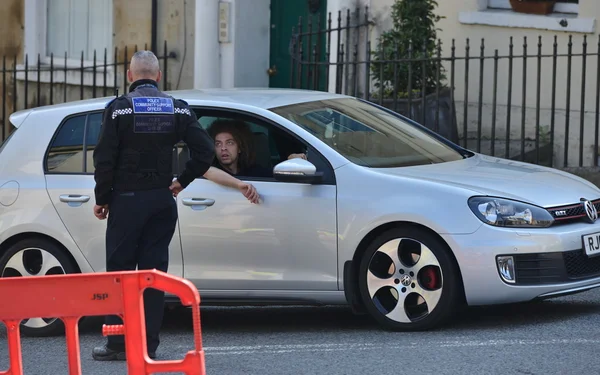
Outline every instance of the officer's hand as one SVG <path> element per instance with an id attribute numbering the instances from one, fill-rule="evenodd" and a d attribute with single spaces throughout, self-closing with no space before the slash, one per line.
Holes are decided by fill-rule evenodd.
<path id="1" fill-rule="evenodd" d="M 240 182 L 239 188 L 240 190 L 247 199 L 253 203 L 258 204 L 260 196 L 253 185 L 244 182 Z"/>
<path id="2" fill-rule="evenodd" d="M 176 180 L 174 180 L 170 186 L 169 188 L 173 194 L 174 197 L 176 197 L 183 189 L 182 185 Z"/>
<path id="3" fill-rule="evenodd" d="M 95 205 L 94 208 L 94 214 L 99 220 L 103 220 L 107 218 L 109 212 L 109 208 L 108 205 Z"/>

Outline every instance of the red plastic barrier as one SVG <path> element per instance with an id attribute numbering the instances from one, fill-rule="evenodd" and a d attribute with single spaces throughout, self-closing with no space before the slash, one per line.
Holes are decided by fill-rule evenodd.
<path id="1" fill-rule="evenodd" d="M 22 375 L 23 371 L 19 324 L 22 320 L 34 317 L 58 317 L 64 322 L 70 375 L 81 375 L 81 369 L 78 324 L 79 319 L 84 316 L 119 315 L 123 320 L 123 325 L 111 326 L 103 326 L 103 335 L 124 334 L 127 351 L 127 367 L 129 375 L 148 374 L 159 372 L 182 372 L 189 375 L 205 375 L 204 352 L 202 348 L 199 305 L 200 299 L 198 291 L 192 283 L 184 279 L 155 270 L 147 271 L 112 272 L 100 273 L 10 278 L 0 278 L 0 298 L 3 302 L 0 306 L 0 319 L 6 324 L 9 348 L 10 367 L 0 375 Z M 155 361 L 147 356 L 145 321 L 143 302 L 143 291 L 149 287 L 177 295 L 184 306 L 192 306 L 195 349 L 188 352 L 183 360 Z"/>

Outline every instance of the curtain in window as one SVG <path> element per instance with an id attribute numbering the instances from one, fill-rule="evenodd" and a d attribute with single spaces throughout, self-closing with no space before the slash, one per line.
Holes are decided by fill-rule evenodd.
<path id="1" fill-rule="evenodd" d="M 112 49 L 112 6 L 113 0 L 47 0 L 47 56 L 53 53 L 56 58 L 63 59 L 66 51 L 68 59 L 80 59 L 82 51 L 86 60 L 93 60 L 94 50 L 96 50 L 98 62 L 103 61 L 105 47 L 109 55 Z"/>

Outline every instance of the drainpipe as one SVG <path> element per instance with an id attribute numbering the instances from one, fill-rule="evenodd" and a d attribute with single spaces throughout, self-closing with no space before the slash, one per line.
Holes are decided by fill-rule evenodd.
<path id="1" fill-rule="evenodd" d="M 152 4 L 151 7 L 152 11 L 151 20 L 151 49 L 156 55 L 157 53 L 158 48 L 157 41 L 157 27 L 158 9 L 157 0 L 152 0 Z"/>

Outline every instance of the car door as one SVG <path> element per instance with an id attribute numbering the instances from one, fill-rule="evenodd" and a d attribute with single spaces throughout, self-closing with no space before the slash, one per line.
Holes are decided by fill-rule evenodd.
<path id="1" fill-rule="evenodd" d="M 252 204 L 237 190 L 221 186 L 203 178 L 198 178 L 179 194 L 177 198 L 183 254 L 185 265 L 184 276 L 203 290 L 337 290 L 336 188 L 332 171 L 324 158 L 311 148 L 309 152 L 309 160 L 325 171 L 327 176 L 322 183 L 313 185 L 301 183 L 279 182 L 271 178 L 237 177 L 254 185 L 261 197 L 260 205 Z M 255 150 L 264 156 L 265 164 L 270 159 L 277 159 L 278 149 L 270 133 L 275 129 L 275 125 L 257 117 L 230 112 L 197 109 L 199 121 L 204 128 L 217 118 L 231 118 L 242 119 L 251 125 L 254 134 L 257 138 L 270 137 L 268 142 L 261 144 L 268 149 Z"/>
<path id="2" fill-rule="evenodd" d="M 93 213 L 93 207 L 95 203 L 94 192 L 95 183 L 94 178 L 93 151 L 99 136 L 102 119 L 102 112 L 90 112 L 65 118 L 59 127 L 48 150 L 44 163 L 47 191 L 52 202 L 62 221 L 77 245 L 84 254 L 95 271 L 105 271 L 105 242 L 106 220 L 98 220 Z M 169 273 L 179 276 L 183 276 L 182 257 L 178 231 L 176 231 L 170 246 L 170 260 Z"/>

